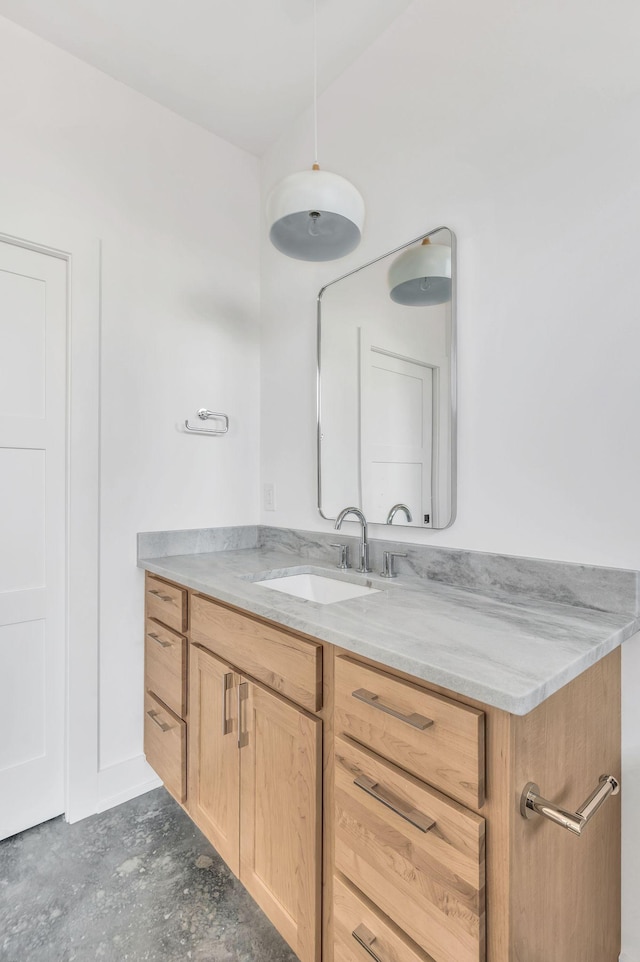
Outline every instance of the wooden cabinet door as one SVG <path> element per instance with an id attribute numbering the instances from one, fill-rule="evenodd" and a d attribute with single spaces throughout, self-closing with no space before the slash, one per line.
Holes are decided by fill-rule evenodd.
<path id="1" fill-rule="evenodd" d="M 189 779 L 189 813 L 199 827 L 234 873 L 239 875 L 239 768 L 237 699 L 240 676 L 228 665 L 208 652 L 191 645 L 190 658 L 190 704 L 188 761 Z"/>
<path id="2" fill-rule="evenodd" d="M 302 962 L 320 962 L 321 829 L 321 721 L 256 683 L 242 679 L 240 709 L 241 751 L 241 881 L 289 944 Z"/>

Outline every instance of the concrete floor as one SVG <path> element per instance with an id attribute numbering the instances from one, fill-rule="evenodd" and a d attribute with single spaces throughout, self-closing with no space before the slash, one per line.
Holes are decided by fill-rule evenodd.
<path id="1" fill-rule="evenodd" d="M 70 826 L 58 818 L 0 843 L 0 961 L 5 962 L 161 962 L 295 962 L 296 957 L 197 828 L 162 787 L 111 810 Z"/>

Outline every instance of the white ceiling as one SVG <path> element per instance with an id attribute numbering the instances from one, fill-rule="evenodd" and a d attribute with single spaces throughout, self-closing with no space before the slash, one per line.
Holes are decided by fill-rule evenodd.
<path id="1" fill-rule="evenodd" d="M 279 136 L 289 122 L 312 102 L 313 0 L 180 0 L 45 0 L 0 0 L 1 14 L 124 83 L 235 144 L 259 155 Z M 408 0 L 318 0 L 319 90 L 323 90 L 372 43 L 412 1 Z"/>

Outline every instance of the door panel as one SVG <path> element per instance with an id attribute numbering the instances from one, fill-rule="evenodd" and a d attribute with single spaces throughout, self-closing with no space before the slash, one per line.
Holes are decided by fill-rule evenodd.
<path id="1" fill-rule="evenodd" d="M 432 476 L 434 468 L 433 421 L 433 369 L 418 359 L 399 356 L 363 340 L 361 347 L 361 421 L 362 507 L 367 517 L 384 518 L 395 503 L 405 504 L 410 509 L 414 525 L 431 525 Z M 409 523 L 403 517 L 402 524 Z"/>
<path id="2" fill-rule="evenodd" d="M 240 678 L 232 668 L 209 652 L 192 645 L 190 651 L 190 704 L 188 758 L 189 783 L 188 790 L 188 808 L 191 816 L 234 873 L 239 875 L 239 768 L 237 698 Z"/>
<path id="3" fill-rule="evenodd" d="M 4 732 L 0 757 L 0 839 L 64 812 L 64 743 L 66 588 L 66 412 L 67 268 L 64 260 L 0 242 L 0 487 L 0 731 Z"/>
<path id="4" fill-rule="evenodd" d="M 0 379 L 0 417 L 12 417 L 42 419 L 45 415 L 46 281 L 40 278 L 15 273 L 11 270 L 31 270 L 34 265 L 26 262 L 44 257 L 0 243 L 0 306 L 0 342 L 4 345 L 11 345 L 10 350 L 4 354 L 5 363 L 0 360 L 2 375 Z"/>
<path id="5" fill-rule="evenodd" d="M 318 962 L 320 956 L 321 826 L 321 720 L 307 714 L 279 696 L 256 684 L 243 679 L 246 696 L 242 702 L 241 737 L 241 880 L 255 900 L 270 918 L 302 962 Z"/>
<path id="6" fill-rule="evenodd" d="M 5 693 L 6 700 L 2 710 L 10 720 L 9 727 L 4 729 L 5 735 L 0 741 L 0 771 L 4 771 L 44 756 L 46 748 L 45 727 L 45 620 L 35 620 L 0 627 L 0 663 L 12 682 Z"/>
<path id="7" fill-rule="evenodd" d="M 28 450 L 16 448 L 0 448 L 0 475 L 2 487 L 4 508 L 0 510 L 0 583 L 3 592 L 10 592 L 45 583 L 45 496 L 46 486 L 45 474 L 46 460 L 44 450 Z"/>

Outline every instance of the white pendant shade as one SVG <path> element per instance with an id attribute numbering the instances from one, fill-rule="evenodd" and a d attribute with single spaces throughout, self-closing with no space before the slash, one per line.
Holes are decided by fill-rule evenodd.
<path id="1" fill-rule="evenodd" d="M 295 173 L 282 180 L 271 192 L 267 201 L 267 214 L 270 240 L 279 251 L 293 258 L 310 261 L 325 261 L 343 257 L 357 247 L 361 239 L 365 210 L 364 201 L 358 190 L 345 177 L 315 168 Z"/>
<path id="2" fill-rule="evenodd" d="M 427 238 L 420 246 L 409 248 L 396 258 L 389 268 L 388 279 L 391 299 L 397 303 L 409 306 L 425 306 L 441 304 L 451 300 L 451 247 L 438 244 L 431 244 Z"/>

